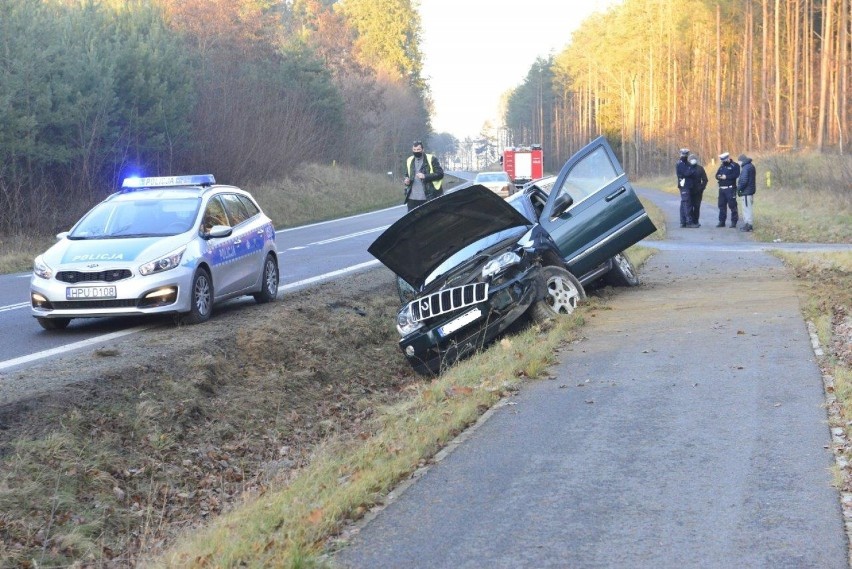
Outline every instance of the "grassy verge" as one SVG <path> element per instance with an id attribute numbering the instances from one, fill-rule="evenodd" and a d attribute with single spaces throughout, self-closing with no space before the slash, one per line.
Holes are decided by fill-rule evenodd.
<path id="1" fill-rule="evenodd" d="M 287 486 L 255 498 L 179 544 L 166 555 L 151 564 L 158 566 L 178 567 L 265 566 L 294 567 L 314 565 L 325 541 L 353 520 L 359 518 L 397 483 L 416 469 L 502 397 L 517 389 L 526 378 L 541 377 L 553 362 L 555 347 L 574 335 L 574 329 L 583 322 L 581 310 L 568 318 L 560 319 L 553 330 L 545 332 L 535 327 L 502 340 L 492 348 L 474 357 L 432 381 L 417 386 L 406 400 L 382 410 L 372 427 L 373 434 L 367 440 L 335 438 L 319 449 L 310 464 Z"/>
<path id="2" fill-rule="evenodd" d="M 641 203 L 656 227 L 657 231 L 646 239 L 655 240 L 664 240 L 666 236 L 666 231 L 665 216 L 661 209 L 649 200 L 640 198 Z"/>
<path id="3" fill-rule="evenodd" d="M 674 179 L 674 176 L 669 177 L 663 176 L 656 176 L 654 177 L 648 177 L 639 179 L 635 185 L 651 188 L 673 194 L 678 194 Z"/>
<path id="4" fill-rule="evenodd" d="M 844 194 L 839 192 L 811 189 L 788 189 L 780 188 L 761 191 L 755 196 L 755 210 L 754 233 L 759 240 L 764 241 L 842 243 L 852 243 L 852 188 Z"/>
<path id="5" fill-rule="evenodd" d="M 0 566 L 133 566 L 167 548 L 168 553 L 149 562 L 158 566 L 225 566 L 239 564 L 300 567 L 318 564 L 326 540 L 383 499 L 384 495 L 496 402 L 530 378 L 543 377 L 555 358 L 555 346 L 572 339 L 585 311 L 604 300 L 593 295 L 583 309 L 548 329 L 528 328 L 505 338 L 432 381 L 414 376 L 397 347 L 393 323 L 398 305 L 391 276 L 375 271 L 298 293 L 288 301 L 227 312 L 191 332 L 170 326 L 107 350 L 95 350 L 84 368 L 77 359 L 35 371 L 44 382 L 67 376 L 69 385 L 0 409 Z M 635 247 L 627 253 L 638 267 L 652 250 Z M 18 378 L 11 373 L 3 379 L 13 386 Z"/>
<path id="6" fill-rule="evenodd" d="M 160 550 L 181 529 L 201 524 L 238 503 L 243 495 L 261 494 L 310 462 L 316 446 L 339 431 L 357 439 L 377 410 L 408 395 L 407 389 L 419 381 L 398 351 L 394 321 L 399 304 L 392 279 L 365 274 L 290 295 L 286 301 L 217 313 L 217 318 L 191 331 L 169 325 L 86 356 L 54 361 L 48 366 L 20 372 L 58 386 L 35 398 L 0 405 L 0 567 L 134 566 L 140 556 Z M 17 374 L 4 374 L 4 404 L 18 378 Z"/>
<path id="7" fill-rule="evenodd" d="M 5 236 L 0 235 L 0 274 L 23 272 L 32 270 L 34 257 L 42 253 L 54 243 L 56 239 L 46 236 L 14 235 Z"/>
<path id="8" fill-rule="evenodd" d="M 254 195 L 267 215 L 272 219 L 275 226 L 279 228 L 295 226 L 357 214 L 402 204 L 403 194 L 401 182 L 395 181 L 386 176 L 341 166 L 333 167 L 313 164 L 304 166 L 297 177 L 293 177 L 255 187 L 243 187 Z M 445 187 L 452 187 L 460 180 L 447 174 L 444 180 Z"/>
<path id="9" fill-rule="evenodd" d="M 242 186 L 245 190 L 250 191 L 277 228 L 289 227 L 366 212 L 401 204 L 403 196 L 401 185 L 384 175 L 370 173 L 342 166 L 334 167 L 324 165 L 308 164 L 300 171 L 299 176 L 257 186 Z M 0 274 L 31 271 L 33 259 L 55 242 L 54 233 L 41 235 L 0 235 Z M 457 178 L 447 175 L 443 184 L 450 187 L 458 182 Z M 69 229 L 60 227 L 56 232 Z"/>
<path id="10" fill-rule="evenodd" d="M 825 348 L 826 355 L 819 363 L 825 373 L 834 378 L 834 393 L 838 403 L 839 419 L 832 427 L 844 428 L 848 439 L 852 440 L 852 252 L 810 253 L 777 252 L 778 256 L 793 270 L 798 280 L 802 311 L 806 319 L 814 323 L 821 343 Z M 842 490 L 852 491 L 852 473 L 841 477 Z M 847 451 L 847 459 L 852 461 L 852 455 Z"/>

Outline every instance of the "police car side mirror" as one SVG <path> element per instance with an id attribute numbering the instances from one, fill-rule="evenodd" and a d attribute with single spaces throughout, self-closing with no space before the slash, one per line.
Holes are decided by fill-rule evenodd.
<path id="1" fill-rule="evenodd" d="M 55 236 L 58 241 L 63 239 L 71 232 L 67 231 L 66 231 L 58 233 L 56 236 Z"/>
<path id="2" fill-rule="evenodd" d="M 232 233 L 232 228 L 228 226 L 220 225 L 214 225 L 209 231 L 203 234 L 204 239 L 219 238 L 229 237 Z"/>

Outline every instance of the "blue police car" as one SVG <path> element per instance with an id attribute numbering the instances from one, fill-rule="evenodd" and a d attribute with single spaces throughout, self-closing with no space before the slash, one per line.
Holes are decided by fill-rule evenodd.
<path id="1" fill-rule="evenodd" d="M 90 210 L 69 231 L 58 235 L 59 241 L 35 260 L 31 284 L 32 314 L 43 328 L 53 330 L 66 328 L 72 318 L 108 317 L 153 314 L 176 314 L 183 323 L 193 324 L 208 320 L 215 302 L 250 294 L 259 303 L 274 301 L 278 293 L 279 271 L 274 226 L 249 193 L 233 186 L 216 184 L 213 175 L 126 178 L 121 189 Z"/>

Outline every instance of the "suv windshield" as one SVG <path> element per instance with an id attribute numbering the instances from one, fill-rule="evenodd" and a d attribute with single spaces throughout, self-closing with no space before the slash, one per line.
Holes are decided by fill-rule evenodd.
<path id="1" fill-rule="evenodd" d="M 136 200 L 130 201 L 116 200 L 104 202 L 98 205 L 83 217 L 68 235 L 68 239 L 86 239 L 165 236 L 175 235 L 188 231 L 194 224 L 200 203 L 200 197 L 159 200 Z"/>

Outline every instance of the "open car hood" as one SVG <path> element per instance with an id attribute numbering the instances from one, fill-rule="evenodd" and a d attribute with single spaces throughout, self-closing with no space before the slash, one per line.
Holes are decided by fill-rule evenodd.
<path id="1" fill-rule="evenodd" d="M 367 250 L 398 276 L 416 288 L 421 287 L 426 278 L 445 260 L 468 245 L 491 234 L 516 227 L 527 227 L 533 224 L 491 190 L 481 185 L 475 185 L 446 194 L 427 202 L 408 213 L 383 232 Z"/>

